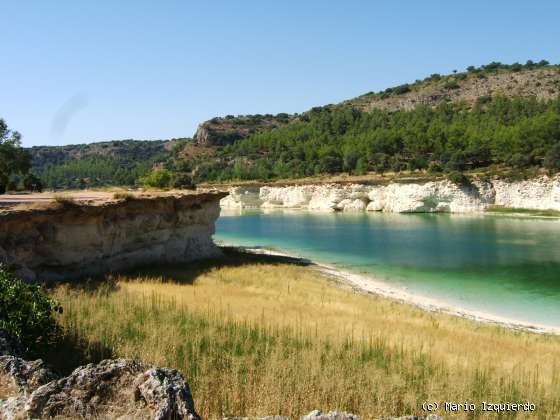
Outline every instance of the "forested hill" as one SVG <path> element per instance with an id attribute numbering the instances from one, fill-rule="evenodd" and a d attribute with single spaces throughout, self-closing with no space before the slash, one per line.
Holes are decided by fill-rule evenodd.
<path id="1" fill-rule="evenodd" d="M 206 155 L 204 160 L 190 159 L 197 180 L 218 181 L 260 179 L 299 178 L 322 174 L 415 171 L 438 173 L 453 173 L 482 168 L 505 168 L 520 172 L 528 168 L 546 168 L 551 171 L 560 170 L 560 68 L 545 61 L 536 62 L 528 61 L 525 65 L 493 63 L 444 76 L 436 74 L 415 82 L 364 95 L 339 104 L 314 108 L 280 127 L 252 134 L 229 145 L 216 148 L 212 156 Z"/>
<path id="2" fill-rule="evenodd" d="M 48 187 L 84 187 L 104 185 L 137 185 L 140 178 L 156 170 L 153 184 L 163 186 L 173 177 L 179 185 L 193 178 L 197 182 L 218 182 L 234 180 L 269 180 L 283 178 L 297 178 L 323 174 L 414 171 L 438 173 L 460 172 L 480 168 L 503 168 L 521 171 L 530 168 L 545 168 L 551 171 L 560 171 L 560 67 L 544 61 L 508 65 L 495 62 L 448 75 L 433 74 L 424 79 L 364 95 L 338 104 L 317 107 L 301 114 L 255 115 L 217 117 L 202 123 L 192 139 L 153 142 L 141 141 L 108 142 L 59 148 L 41 147 L 32 149 L 34 173 L 40 176 Z"/>
<path id="3" fill-rule="evenodd" d="M 152 170 L 154 165 L 166 161 L 172 153 L 174 146 L 182 140 L 157 140 L 151 141 L 121 140 L 95 143 L 61 146 L 41 146 L 28 149 L 32 158 L 32 172 L 41 178 L 45 186 L 51 188 L 80 188 L 110 185 L 134 185 L 140 176 L 144 176 Z"/>

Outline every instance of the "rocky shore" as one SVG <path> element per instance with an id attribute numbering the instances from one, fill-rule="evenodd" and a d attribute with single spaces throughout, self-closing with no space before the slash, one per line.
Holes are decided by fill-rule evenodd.
<path id="1" fill-rule="evenodd" d="M 467 213 L 482 212 L 492 206 L 515 208 L 560 210 L 560 176 L 551 177 L 545 176 L 528 180 L 519 181 L 493 180 L 475 180 L 466 185 L 458 185 L 448 180 L 431 181 L 423 183 L 417 182 L 405 183 L 395 182 L 385 185 L 350 184 L 345 185 L 332 183 L 328 184 L 278 186 L 242 186 L 232 187 L 229 191 L 229 195 L 220 201 L 221 208 L 232 209 L 257 208 L 279 208 L 302 209 L 316 211 L 377 211 L 401 213 L 414 212 L 434 212 Z"/>

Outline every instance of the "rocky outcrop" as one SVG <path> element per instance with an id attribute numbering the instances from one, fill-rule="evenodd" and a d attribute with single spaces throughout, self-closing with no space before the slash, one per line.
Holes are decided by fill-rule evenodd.
<path id="1" fill-rule="evenodd" d="M 492 206 L 514 207 L 534 209 L 549 209 L 560 210 L 560 176 L 552 177 L 545 176 L 531 180 L 512 182 L 501 180 L 476 180 L 468 185 L 457 185 L 447 180 L 425 182 L 399 183 L 394 182 L 387 185 L 338 184 L 298 185 L 287 186 L 235 187 L 230 189 L 230 194 L 220 201 L 221 207 L 232 209 L 255 208 L 293 208 L 326 211 L 377 211 L 402 213 L 413 212 L 439 212 L 462 213 L 481 212 Z"/>
<path id="2" fill-rule="evenodd" d="M 11 211 L 0 214 L 0 261 L 7 263 L 17 275 L 26 279 L 56 280 L 129 268 L 142 264 L 173 262 L 182 262 L 219 255 L 219 251 L 211 237 L 214 232 L 214 223 L 219 215 L 219 200 L 224 197 L 224 193 L 204 193 L 179 196 L 159 196 L 147 198 L 136 198 L 94 205 L 80 205 L 68 203 L 52 209 Z"/>
<path id="3" fill-rule="evenodd" d="M 105 360 L 98 364 L 90 364 L 77 369 L 67 377 L 55 379 L 54 374 L 45 368 L 42 361 L 27 362 L 13 356 L 0 356 L 0 385 L 4 395 L 0 395 L 0 417 L 7 419 L 32 418 L 97 418 L 102 419 L 125 418 L 162 420 L 169 419 L 198 419 L 190 391 L 181 374 L 176 370 L 149 366 L 127 359 Z"/>
<path id="4" fill-rule="evenodd" d="M 417 85 L 404 93 L 399 93 L 397 89 L 392 89 L 392 94 L 372 93 L 366 94 L 356 98 L 343 102 L 344 105 L 351 106 L 362 111 L 370 112 L 374 109 L 383 109 L 392 111 L 401 110 L 410 110 L 419 105 L 437 106 L 442 103 L 461 103 L 471 106 L 480 98 L 501 96 L 511 98 L 515 97 L 534 98 L 541 100 L 546 100 L 556 98 L 560 92 L 560 73 L 557 66 L 525 70 L 517 72 L 508 71 L 488 72 L 482 77 L 479 73 L 467 73 L 444 76 L 437 80 L 426 81 Z"/>
<path id="5" fill-rule="evenodd" d="M 162 420 L 167 419 L 198 419 L 189 388 L 178 371 L 171 369 L 151 367 L 129 359 L 103 360 L 98 364 L 91 364 L 78 368 L 67 377 L 53 381 L 36 389 L 27 400 L 24 414 L 30 417 L 47 418 L 57 417 L 68 418 L 86 418 L 90 417 L 107 418 L 126 418 Z"/>
<path id="6" fill-rule="evenodd" d="M 224 117 L 216 117 L 200 124 L 194 136 L 195 144 L 202 147 L 221 146 L 234 143 L 236 141 L 245 138 L 254 133 L 270 130 L 283 126 L 297 119 L 296 115 L 282 113 L 277 115 L 272 115 L 268 114 L 264 115 L 259 114 L 255 115 L 241 115 L 235 117 L 231 115 Z"/>

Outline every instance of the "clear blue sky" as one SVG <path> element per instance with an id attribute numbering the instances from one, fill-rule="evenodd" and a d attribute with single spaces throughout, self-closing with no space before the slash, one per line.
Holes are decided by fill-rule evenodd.
<path id="1" fill-rule="evenodd" d="M 555 64 L 560 62 L 560 1 L 475 0 L 463 1 L 352 1 L 164 1 L 12 1 L 1 2 L 0 45 L 3 59 L 0 68 L 0 116 L 24 135 L 24 146 L 48 144 L 55 145 L 127 138 L 152 139 L 191 136 L 199 122 L 218 115 L 257 113 L 302 112 L 313 106 L 334 103 L 371 91 L 422 78 L 434 72 L 443 73 L 496 60 L 506 62 L 547 59 Z"/>

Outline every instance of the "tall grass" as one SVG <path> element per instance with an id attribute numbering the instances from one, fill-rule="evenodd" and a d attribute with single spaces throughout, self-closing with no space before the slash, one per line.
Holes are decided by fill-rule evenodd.
<path id="1" fill-rule="evenodd" d="M 421 404 L 428 401 L 482 402 L 532 402 L 538 409 L 532 414 L 520 413 L 519 418 L 553 418 L 560 410 L 560 338 L 517 332 L 445 315 L 429 313 L 387 299 L 359 294 L 336 286 L 312 268 L 281 264 L 251 264 L 234 267 L 222 266 L 205 272 L 182 268 L 168 269 L 161 278 L 150 274 L 117 278 L 96 288 L 83 289 L 60 286 L 52 292 L 65 308 L 61 321 L 68 332 L 83 339 L 87 357 L 133 357 L 155 364 L 174 367 L 182 371 L 191 386 L 197 408 L 205 418 L 218 418 L 225 415 L 261 416 L 269 414 L 281 414 L 296 417 L 316 408 L 346 410 L 371 418 L 390 415 L 423 414 Z M 477 419 L 496 417 L 479 412 L 454 414 L 453 418 Z M 65 360 L 73 356 L 61 351 L 58 358 Z M 513 418 L 516 413 L 507 413 L 501 418 Z"/>

